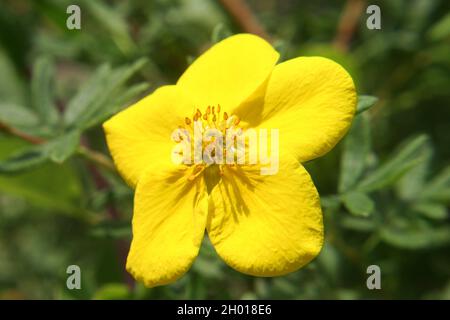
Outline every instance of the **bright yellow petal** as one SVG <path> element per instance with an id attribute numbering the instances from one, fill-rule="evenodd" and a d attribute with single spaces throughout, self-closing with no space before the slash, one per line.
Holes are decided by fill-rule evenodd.
<path id="1" fill-rule="evenodd" d="M 209 207 L 209 213 L 207 226 L 208 234 L 217 252 L 226 263 L 238 271 L 255 276 L 271 276 L 282 275 L 296 270 L 308 263 L 319 253 L 323 242 L 323 233 L 322 214 L 318 194 L 308 172 L 290 155 L 283 157 L 278 174 L 262 176 L 258 166 L 247 166 L 226 168 L 223 177 L 210 194 Z"/>
<path id="2" fill-rule="evenodd" d="M 148 166 L 156 161 L 170 162 L 174 143 L 171 138 L 172 132 L 185 123 L 185 116 L 191 116 L 195 108 L 190 99 L 177 86 L 164 86 L 125 110 L 114 116 L 103 125 L 106 135 L 107 143 L 117 169 L 130 186 L 135 187 L 140 177 Z"/>
<path id="3" fill-rule="evenodd" d="M 183 166 L 169 164 L 164 166 L 152 166 L 140 179 L 136 189 L 133 220 L 133 238 L 127 261 L 127 269 L 137 281 L 141 281 L 148 287 L 166 284 L 175 281 L 188 270 L 198 253 L 204 234 L 206 222 L 208 202 L 203 180 L 187 181 L 190 170 Z"/>
<path id="4" fill-rule="evenodd" d="M 262 95 L 264 91 L 260 87 L 264 86 L 280 55 L 264 40 L 254 35 L 246 34 L 240 34 L 230 37 L 216 44 L 199 57 L 185 72 L 176 83 L 198 99 L 199 107 L 202 111 L 209 105 L 221 105 L 222 109 L 230 113 L 245 100 L 252 99 L 251 96 L 257 93 Z"/>
<path id="5" fill-rule="evenodd" d="M 268 83 L 260 127 L 269 128 L 278 128 L 280 137 L 280 150 L 290 150 L 300 162 L 311 160 L 324 154 L 334 147 L 347 131 L 353 118 L 356 106 L 356 93 L 354 84 L 349 74 L 338 64 L 329 59 L 318 57 L 302 57 L 287 61 L 276 66 Z"/>

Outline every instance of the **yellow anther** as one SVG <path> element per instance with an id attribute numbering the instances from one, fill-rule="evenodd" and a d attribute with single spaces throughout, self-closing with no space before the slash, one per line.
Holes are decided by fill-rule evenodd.
<path id="1" fill-rule="evenodd" d="M 221 109 L 220 104 L 218 104 L 217 111 L 217 113 L 220 113 Z"/>
<path id="2" fill-rule="evenodd" d="M 207 120 L 208 118 L 208 114 L 204 114 L 203 117 L 204 120 Z"/>
<path id="3" fill-rule="evenodd" d="M 190 119 L 187 117 L 185 117 L 185 121 L 186 125 L 190 125 L 191 123 L 191 119 Z M 195 116 L 194 117 L 195 119 Z"/>
<path id="4" fill-rule="evenodd" d="M 206 114 L 210 114 L 211 112 L 211 108 L 209 105 L 206 110 Z"/>
<path id="5" fill-rule="evenodd" d="M 223 117 L 223 118 L 225 121 L 228 120 L 228 116 L 227 112 L 224 112 Z"/>
<path id="6" fill-rule="evenodd" d="M 205 166 L 203 165 L 196 165 L 193 170 L 191 175 L 188 178 L 189 181 L 193 181 L 196 178 L 202 173 L 205 168 Z"/>

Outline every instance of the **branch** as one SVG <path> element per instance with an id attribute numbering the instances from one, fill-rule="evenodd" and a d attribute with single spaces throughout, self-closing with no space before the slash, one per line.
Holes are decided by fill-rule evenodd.
<path id="1" fill-rule="evenodd" d="M 359 21 L 364 9 L 366 2 L 365 0 L 347 0 L 346 4 L 340 18 L 339 23 L 337 29 L 337 33 L 333 42 L 333 45 L 338 49 L 344 52 L 348 51 L 350 43 L 357 28 Z"/>
<path id="2" fill-rule="evenodd" d="M 223 7 L 233 19 L 236 23 L 243 31 L 247 33 L 251 33 L 259 36 L 267 40 L 271 40 L 269 36 L 262 25 L 254 14 L 244 0 L 219 0 L 219 1 Z"/>
<path id="3" fill-rule="evenodd" d="M 93 150 L 81 145 L 76 152 L 88 160 L 101 166 L 111 171 L 116 171 L 116 169 L 113 163 L 110 158 L 104 155 L 103 153 Z"/>
<path id="4" fill-rule="evenodd" d="M 18 137 L 23 140 L 24 140 L 33 144 L 41 144 L 45 142 L 45 140 L 39 137 L 32 136 L 17 129 L 9 126 L 1 122 L 0 123 L 0 131 L 2 131 L 10 135 L 12 135 Z"/>
<path id="5" fill-rule="evenodd" d="M 77 151 L 78 154 L 84 157 L 88 160 L 101 166 L 107 169 L 112 171 L 116 171 L 115 167 L 111 159 L 100 152 L 90 149 L 84 146 L 80 146 Z M 8 134 L 19 138 L 23 140 L 31 143 L 37 145 L 47 142 L 48 141 L 40 137 L 30 135 L 16 128 L 10 126 L 0 121 L 0 130 Z"/>

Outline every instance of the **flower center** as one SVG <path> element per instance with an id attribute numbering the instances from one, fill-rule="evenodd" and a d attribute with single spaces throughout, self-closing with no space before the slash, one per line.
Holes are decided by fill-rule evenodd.
<path id="1" fill-rule="evenodd" d="M 243 129 L 239 127 L 240 119 L 235 115 L 228 116 L 228 113 L 222 110 L 220 105 L 215 106 L 208 106 L 202 113 L 198 108 L 192 117 L 185 117 L 185 123 L 173 132 L 172 138 L 177 144 L 173 152 L 176 161 L 185 165 L 193 167 L 189 180 L 193 180 L 197 177 L 201 175 L 204 169 L 212 165 L 217 165 L 219 169 L 219 173 L 223 175 L 223 169 L 225 165 L 233 166 L 237 157 L 240 155 L 238 137 L 243 135 Z"/>

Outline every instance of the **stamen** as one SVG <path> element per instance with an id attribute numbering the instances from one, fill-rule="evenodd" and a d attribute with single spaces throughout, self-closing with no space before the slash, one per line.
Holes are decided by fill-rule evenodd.
<path id="1" fill-rule="evenodd" d="M 191 119 L 190 119 L 187 117 L 185 117 L 185 121 L 186 125 L 190 125 L 191 123 Z"/>
<path id="2" fill-rule="evenodd" d="M 203 116 L 203 119 L 206 120 L 208 119 L 208 115 L 206 112 Z"/>
<path id="3" fill-rule="evenodd" d="M 210 114 L 211 112 L 211 108 L 209 105 L 206 110 L 206 114 Z"/>
<path id="4" fill-rule="evenodd" d="M 217 112 L 218 113 L 220 113 L 221 109 L 220 103 L 219 105 L 218 103 Z"/>
<path id="5" fill-rule="evenodd" d="M 225 121 L 228 120 L 228 116 L 227 112 L 224 112 L 223 117 L 223 118 Z"/>
<path id="6" fill-rule="evenodd" d="M 197 165 L 194 169 L 192 173 L 188 178 L 189 181 L 193 181 L 196 178 L 204 171 L 205 167 L 204 165 Z"/>

